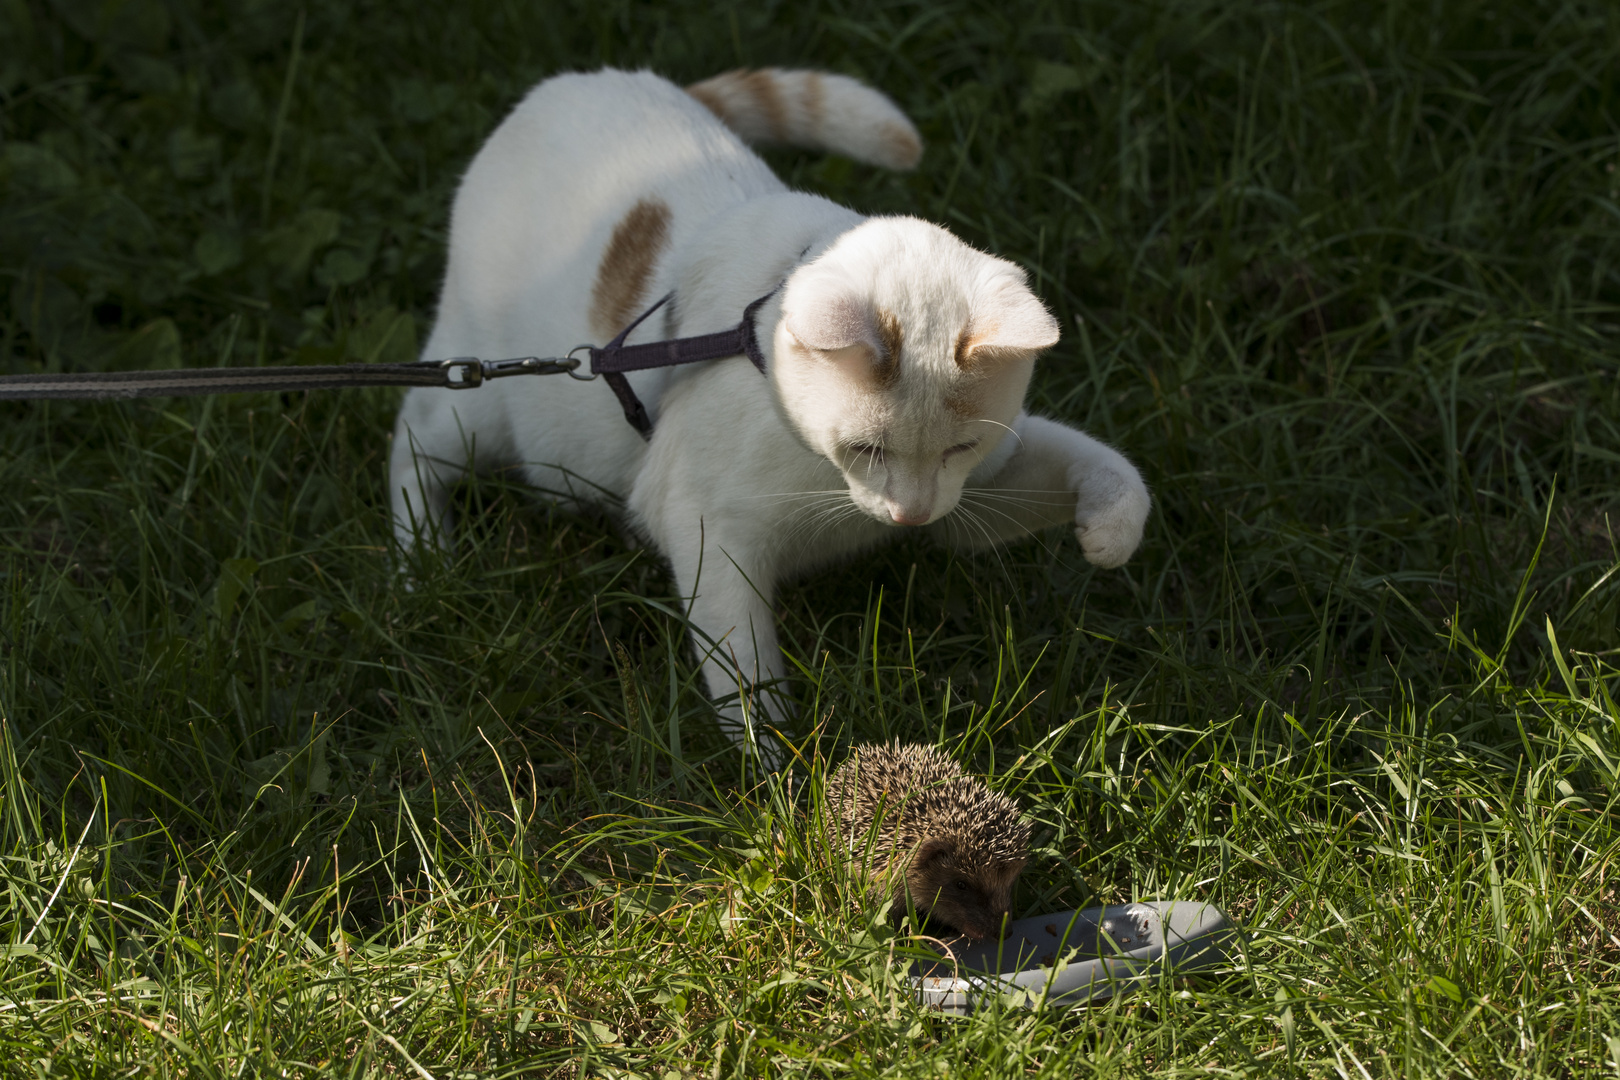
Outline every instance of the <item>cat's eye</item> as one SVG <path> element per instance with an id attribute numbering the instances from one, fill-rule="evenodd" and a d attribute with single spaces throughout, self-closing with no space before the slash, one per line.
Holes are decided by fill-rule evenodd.
<path id="1" fill-rule="evenodd" d="M 875 458 L 880 458 L 882 454 L 882 448 L 873 444 L 865 443 L 854 443 L 848 445 L 847 449 L 849 453 L 859 456 L 869 455 Z"/>
<path id="2" fill-rule="evenodd" d="M 969 451 L 975 449 L 978 444 L 976 440 L 951 447 L 945 452 L 947 456 L 958 453 Z"/>

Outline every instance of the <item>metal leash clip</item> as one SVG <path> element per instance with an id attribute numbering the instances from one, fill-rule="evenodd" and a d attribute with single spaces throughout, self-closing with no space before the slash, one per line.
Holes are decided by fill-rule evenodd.
<path id="1" fill-rule="evenodd" d="M 523 357 L 486 361 L 473 357 L 454 357 L 441 361 L 431 362 L 446 370 L 446 387 L 453 389 L 467 389 L 479 387 L 487 380 L 523 374 L 546 375 L 567 373 L 575 378 L 588 381 L 595 378 L 595 374 L 579 375 L 578 370 L 584 362 L 573 356 L 574 352 L 592 347 L 587 345 L 576 347 L 568 356 L 560 358 Z"/>

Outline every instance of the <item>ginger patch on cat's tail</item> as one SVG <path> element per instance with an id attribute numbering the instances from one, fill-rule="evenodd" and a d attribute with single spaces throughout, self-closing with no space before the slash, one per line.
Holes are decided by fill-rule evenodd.
<path id="1" fill-rule="evenodd" d="M 909 170 L 919 162 L 923 147 L 920 135 L 904 113 L 886 95 L 850 77 L 817 71 L 768 68 L 734 70 L 686 87 L 687 91 L 746 142 L 785 145 L 835 152 L 863 162 L 898 170 Z"/>

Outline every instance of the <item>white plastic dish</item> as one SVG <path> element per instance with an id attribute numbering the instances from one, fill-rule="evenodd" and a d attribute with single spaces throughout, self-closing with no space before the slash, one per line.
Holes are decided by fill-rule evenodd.
<path id="1" fill-rule="evenodd" d="M 924 1005 L 963 1015 L 997 997 L 1016 1005 L 1075 1005 L 1125 992 L 1157 979 L 1221 964 L 1239 932 L 1220 908 L 1199 902 L 1153 901 L 1055 913 L 1011 922 L 1003 939 L 972 942 L 962 937 L 946 942 L 947 952 L 934 962 L 919 962 L 912 967 L 912 978 Z"/>

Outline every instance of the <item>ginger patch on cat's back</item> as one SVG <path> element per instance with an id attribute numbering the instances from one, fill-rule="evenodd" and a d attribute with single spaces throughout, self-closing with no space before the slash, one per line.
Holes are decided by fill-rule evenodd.
<path id="1" fill-rule="evenodd" d="M 657 260 L 667 245 L 671 212 L 665 203 L 657 199 L 642 199 L 637 202 L 617 224 L 604 251 L 593 287 L 589 317 L 592 329 L 604 339 L 614 336 L 638 314 L 644 302 L 644 294 Z"/>

